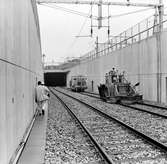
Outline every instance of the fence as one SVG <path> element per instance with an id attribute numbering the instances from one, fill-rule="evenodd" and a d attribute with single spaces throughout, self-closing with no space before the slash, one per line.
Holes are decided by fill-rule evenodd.
<path id="1" fill-rule="evenodd" d="M 80 59 L 82 62 L 94 59 L 100 56 L 106 55 L 112 52 L 130 45 L 136 42 L 138 42 L 142 40 L 152 36 L 156 34 L 159 30 L 159 22 L 158 15 L 154 15 L 140 22 L 134 26 L 125 31 L 121 33 L 117 36 L 112 37 L 110 40 L 101 46 L 98 47 L 98 49 L 93 50 L 84 55 L 85 56 L 80 57 Z M 167 29 L 167 15 L 164 15 L 163 18 L 162 24 L 163 28 L 162 28 L 163 30 Z"/>

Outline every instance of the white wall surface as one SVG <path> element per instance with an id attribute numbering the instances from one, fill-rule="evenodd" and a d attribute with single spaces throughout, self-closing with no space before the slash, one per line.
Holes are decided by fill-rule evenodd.
<path id="1" fill-rule="evenodd" d="M 31 120 L 35 110 L 34 95 L 34 89 L 36 84 L 36 80 L 43 79 L 43 74 L 41 60 L 41 50 L 39 34 L 39 29 L 37 25 L 36 19 L 36 15 L 34 15 L 35 8 L 36 6 L 32 5 L 31 0 L 1 0 L 0 3 L 0 146 L 0 164 L 7 164 L 18 146 L 27 127 Z"/>
<path id="2" fill-rule="evenodd" d="M 162 54 L 162 59 L 161 57 L 162 65 L 161 69 L 162 71 L 162 101 L 167 103 L 167 78 L 166 80 L 167 76 L 167 30 L 166 32 L 165 30 L 164 35 L 162 35 L 162 43 L 161 41 L 162 45 L 161 49 L 162 51 L 161 50 Z"/>
<path id="3" fill-rule="evenodd" d="M 114 67 L 120 71 L 126 71 L 126 76 L 129 81 L 133 84 L 140 82 L 139 90 L 143 95 L 145 99 L 155 101 L 157 100 L 157 42 L 155 34 L 154 36 L 133 44 L 121 49 L 97 58 L 80 64 L 70 69 L 70 73 L 68 75 L 68 81 L 72 75 L 82 74 L 88 77 L 88 82 L 89 90 L 91 90 L 91 81 L 94 80 L 94 90 L 98 93 L 97 85 L 104 82 L 105 74 L 109 71 Z M 167 88 L 166 84 L 167 70 L 167 54 L 166 56 L 167 48 L 167 32 L 162 32 L 162 44 L 161 48 L 162 54 L 162 91 L 161 89 L 162 102 L 166 102 L 166 92 Z"/>

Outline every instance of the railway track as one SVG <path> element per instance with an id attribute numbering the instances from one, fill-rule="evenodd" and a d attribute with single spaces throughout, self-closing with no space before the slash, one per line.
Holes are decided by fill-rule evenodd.
<path id="1" fill-rule="evenodd" d="M 101 164 L 112 163 L 110 162 L 106 162 L 105 157 L 103 158 L 91 140 L 91 139 L 88 134 L 86 134 L 82 127 L 82 123 L 80 123 L 80 122 L 73 113 L 64 103 L 58 96 L 54 94 L 54 97 L 52 93 L 51 99 L 52 98 L 51 104 L 50 105 L 48 117 L 46 141 L 45 154 L 45 164 L 55 164 L 55 163 L 59 164 L 63 163 L 76 164 L 88 164 L 86 163 L 95 164 Z"/>
<path id="2" fill-rule="evenodd" d="M 89 92 L 81 92 L 80 94 L 86 95 L 91 97 L 100 99 L 100 98 L 99 94 L 97 94 Z"/>
<path id="3" fill-rule="evenodd" d="M 118 104 L 123 106 L 126 107 L 131 108 L 136 110 L 141 111 L 152 114 L 153 115 L 155 115 L 163 118 L 167 118 L 167 107 L 157 105 L 145 103 L 144 102 L 142 103 L 138 103 L 129 105 L 127 104 Z M 79 93 L 81 94 L 95 98 L 100 99 L 100 96 L 97 94 L 92 93 L 88 92 L 84 92 L 86 93 Z"/>
<path id="4" fill-rule="evenodd" d="M 138 104 L 147 106 L 156 108 L 163 109 L 167 110 L 167 106 L 163 105 L 152 104 L 148 102 L 140 102 L 142 103 L 138 103 Z"/>
<path id="5" fill-rule="evenodd" d="M 94 98 L 88 97 L 84 95 L 80 95 L 80 94 L 67 91 L 66 92 L 68 93 L 83 101 L 93 105 L 93 106 L 98 108 L 102 111 L 122 121 L 127 123 L 129 125 L 145 134 L 150 136 L 158 141 L 159 141 L 164 144 L 167 145 L 167 137 L 166 139 L 167 133 L 167 119 L 163 117 L 145 112 L 137 110 L 132 110 L 131 108 L 122 106 L 121 105 L 109 104 Z"/>
<path id="6" fill-rule="evenodd" d="M 91 105 L 87 103 L 81 101 L 68 94 L 53 90 L 55 91 L 53 92 L 59 92 L 60 95 L 61 93 L 61 98 L 64 102 L 64 96 L 66 96 L 65 100 L 68 105 L 72 107 L 72 104 L 74 104 L 74 99 L 78 102 L 76 106 L 78 107 L 73 107 L 79 118 L 88 128 L 92 134 L 92 135 L 96 137 L 99 142 L 100 145 L 104 148 L 111 159 L 116 163 L 135 163 L 144 161 L 147 163 L 153 163 L 151 162 L 157 163 L 166 162 L 166 153 L 167 149 L 166 145 L 165 145 L 146 135 L 137 130 L 121 121 L 105 113 Z M 95 112 L 90 112 L 90 109 L 96 111 L 96 115 Z M 157 149 L 160 154 L 158 156 L 156 155 L 157 151 Z M 160 147 L 159 151 L 156 147 Z M 162 150 L 163 148 L 164 152 L 160 151 L 160 149 Z M 81 114 L 77 113 L 79 112 L 83 113 Z M 93 123 L 91 123 L 91 120 L 93 120 Z M 97 113 L 98 111 L 98 115 L 97 117 Z"/>

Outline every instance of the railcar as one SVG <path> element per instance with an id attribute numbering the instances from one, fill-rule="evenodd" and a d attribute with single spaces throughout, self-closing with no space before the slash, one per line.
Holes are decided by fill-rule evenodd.
<path id="1" fill-rule="evenodd" d="M 79 75 L 77 76 L 72 76 L 70 82 L 70 87 L 72 91 L 81 92 L 83 92 L 86 88 L 87 90 L 87 81 L 86 83 L 87 78 L 85 76 Z"/>
<path id="2" fill-rule="evenodd" d="M 136 89 L 136 88 L 139 84 L 140 83 L 135 83 L 137 84 L 133 85 L 129 82 L 127 80 L 125 77 L 125 72 L 121 73 L 123 74 L 118 74 L 118 70 L 117 73 L 114 69 L 108 73 L 106 73 L 105 80 L 105 84 L 100 84 L 98 87 L 99 94 L 101 99 L 105 101 L 108 101 L 112 103 L 124 103 L 129 104 L 139 102 L 143 101 L 142 100 L 142 95 L 137 92 Z"/>

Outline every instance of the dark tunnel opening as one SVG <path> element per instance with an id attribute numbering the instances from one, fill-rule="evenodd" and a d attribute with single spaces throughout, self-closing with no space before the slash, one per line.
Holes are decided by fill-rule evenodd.
<path id="1" fill-rule="evenodd" d="M 51 72 L 47 73 L 44 73 L 44 81 L 46 86 L 53 86 L 51 87 L 59 86 L 64 87 L 66 86 L 67 72 Z"/>

